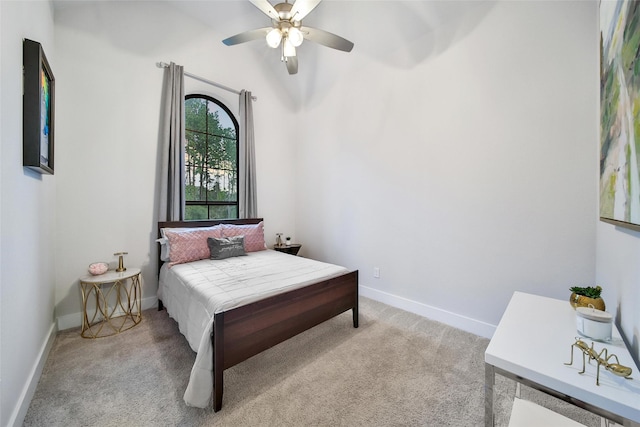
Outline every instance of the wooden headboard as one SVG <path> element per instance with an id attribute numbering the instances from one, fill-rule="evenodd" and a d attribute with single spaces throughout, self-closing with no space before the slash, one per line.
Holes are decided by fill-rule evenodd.
<path id="1" fill-rule="evenodd" d="M 164 228 L 185 228 L 208 227 L 220 224 L 234 224 L 238 225 L 249 224 L 257 224 L 264 220 L 261 218 L 246 218 L 244 219 L 232 219 L 210 220 L 181 221 L 170 221 L 158 222 L 158 237 L 161 237 L 160 229 Z"/>

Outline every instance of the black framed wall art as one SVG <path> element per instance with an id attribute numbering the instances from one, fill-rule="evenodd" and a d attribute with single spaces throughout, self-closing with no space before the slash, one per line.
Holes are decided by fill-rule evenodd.
<path id="1" fill-rule="evenodd" d="M 24 38 L 23 45 L 23 165 L 42 174 L 54 174 L 54 167 L 55 79 L 40 43 Z"/>

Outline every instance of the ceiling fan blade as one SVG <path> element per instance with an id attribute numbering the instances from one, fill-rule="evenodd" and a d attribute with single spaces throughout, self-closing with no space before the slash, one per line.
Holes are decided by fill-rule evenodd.
<path id="1" fill-rule="evenodd" d="M 304 27 L 300 29 L 304 35 L 304 39 L 335 49 L 347 52 L 350 52 L 355 45 L 350 41 L 334 34 L 323 30 L 308 27 Z"/>
<path id="2" fill-rule="evenodd" d="M 288 72 L 290 75 L 297 74 L 298 70 L 298 61 L 297 56 L 294 56 L 290 57 L 285 57 L 285 61 L 287 68 Z"/>
<path id="3" fill-rule="evenodd" d="M 272 19 L 277 20 L 281 19 L 279 15 L 275 8 L 266 0 L 250 0 L 253 5 L 255 6 Z"/>
<path id="4" fill-rule="evenodd" d="M 261 38 L 264 39 L 267 33 L 272 30 L 272 27 L 265 27 L 240 33 L 236 35 L 230 37 L 222 41 L 225 45 L 230 46 L 250 41 L 256 40 Z"/>
<path id="5" fill-rule="evenodd" d="M 290 12 L 292 21 L 301 21 L 305 17 L 319 4 L 321 0 L 296 0 L 292 7 Z"/>

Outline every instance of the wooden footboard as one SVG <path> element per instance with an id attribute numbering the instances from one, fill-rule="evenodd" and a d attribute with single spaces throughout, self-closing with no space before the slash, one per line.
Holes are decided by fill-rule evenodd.
<path id="1" fill-rule="evenodd" d="M 223 385 L 223 371 L 265 350 L 348 310 L 353 310 L 353 326 L 358 328 L 358 270 L 344 275 L 271 297 L 240 307 L 216 314 L 214 321 L 214 330 L 212 338 L 213 352 L 213 378 L 214 382 L 213 403 L 214 411 L 219 411 L 222 405 Z"/>

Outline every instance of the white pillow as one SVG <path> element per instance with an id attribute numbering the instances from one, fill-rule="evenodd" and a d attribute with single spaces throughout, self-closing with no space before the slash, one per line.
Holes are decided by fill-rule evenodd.
<path id="1" fill-rule="evenodd" d="M 170 250 L 169 241 L 166 237 L 162 237 L 158 239 L 155 240 L 160 244 L 160 252 L 161 250 L 160 257 L 161 261 L 170 261 Z"/>

